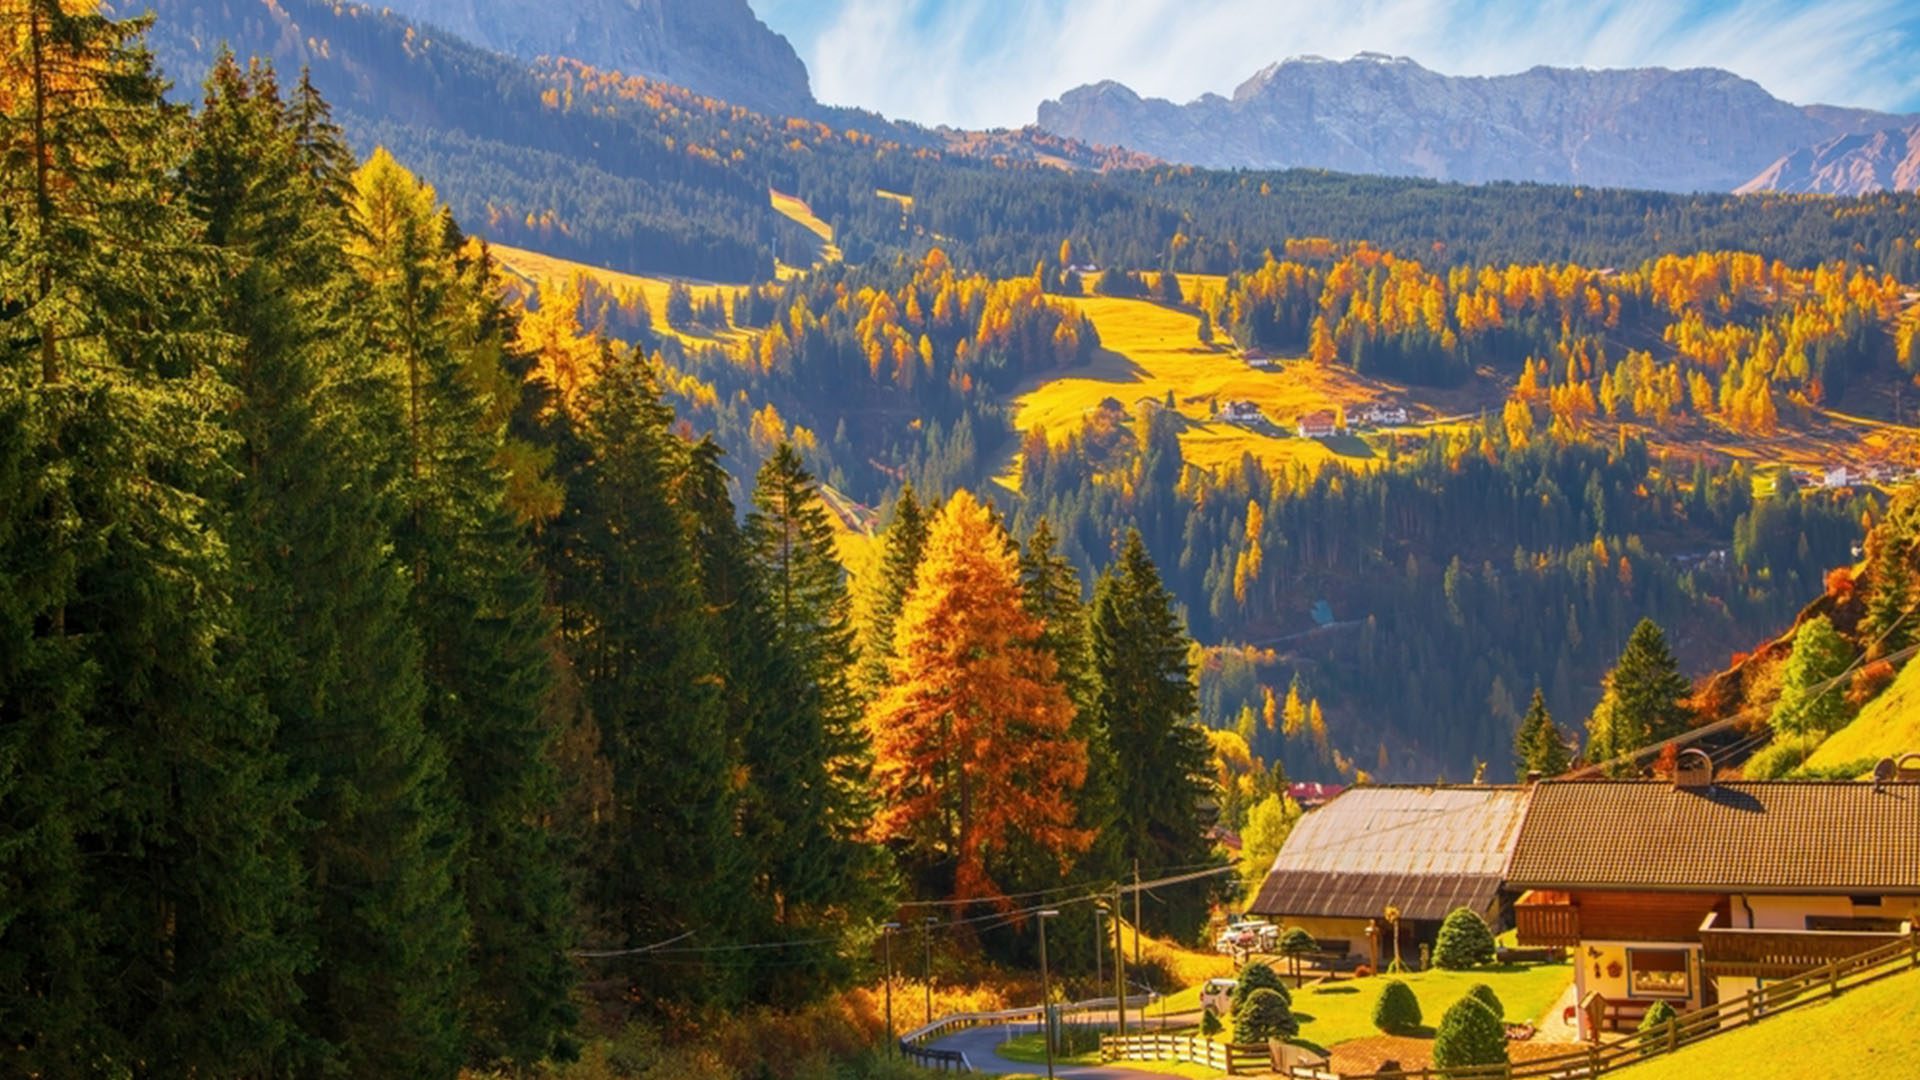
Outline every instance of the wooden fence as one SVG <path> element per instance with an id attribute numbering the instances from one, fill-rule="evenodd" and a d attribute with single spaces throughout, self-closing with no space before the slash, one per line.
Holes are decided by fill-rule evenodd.
<path id="1" fill-rule="evenodd" d="M 1139 1035 L 1102 1037 L 1100 1050 L 1103 1063 L 1124 1060 L 1149 1061 L 1172 1061 L 1199 1065 L 1230 1074 L 1265 1073 L 1271 1070 L 1271 1053 L 1267 1045 L 1239 1045 L 1220 1042 L 1203 1036 L 1149 1033 Z"/>
<path id="2" fill-rule="evenodd" d="M 1565 1080 L 1598 1077 L 1610 1071 L 1676 1051 L 1722 1032 L 1835 996 L 1846 990 L 1907 970 L 1920 970 L 1920 933 L 1761 987 L 1739 998 L 1680 1015 L 1654 1029 L 1611 1042 L 1591 1044 L 1569 1053 L 1508 1064 L 1443 1070 L 1434 1067 L 1363 1074 L 1336 1074 L 1323 1069 L 1296 1067 L 1287 1074 L 1297 1080 L 1515 1080 L 1538 1077 Z"/>

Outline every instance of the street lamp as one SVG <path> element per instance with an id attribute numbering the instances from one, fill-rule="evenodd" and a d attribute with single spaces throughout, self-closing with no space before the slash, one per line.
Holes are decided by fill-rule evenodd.
<path id="1" fill-rule="evenodd" d="M 923 920 L 923 941 L 925 948 L 923 964 L 923 982 L 925 986 L 925 1023 L 930 1025 L 932 1021 L 931 1000 L 931 931 L 938 921 L 937 916 L 925 916 Z"/>
<path id="2" fill-rule="evenodd" d="M 1046 939 L 1046 921 L 1061 914 L 1056 909 L 1038 911 L 1040 957 L 1043 981 L 1042 1020 L 1048 1079 L 1054 1080 L 1052 1009 Z"/>
<path id="3" fill-rule="evenodd" d="M 890 1057 L 897 1053 L 897 1046 L 894 1034 L 894 1029 L 891 994 L 893 978 L 893 972 L 891 948 L 891 934 L 900 928 L 901 924 L 897 922 L 888 922 L 881 925 L 883 933 L 883 948 L 886 970 L 885 993 L 885 1014 L 887 1037 Z"/>

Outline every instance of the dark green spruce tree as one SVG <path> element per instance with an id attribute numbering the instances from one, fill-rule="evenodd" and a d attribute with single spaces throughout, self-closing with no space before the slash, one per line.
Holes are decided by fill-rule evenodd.
<path id="1" fill-rule="evenodd" d="M 1622 756 L 1685 733 L 1693 715 L 1686 701 L 1692 686 L 1682 674 L 1660 627 L 1650 619 L 1642 619 L 1635 627 L 1615 667 L 1608 677 L 1608 688 L 1596 713 L 1592 753 L 1603 759 Z"/>
<path id="2" fill-rule="evenodd" d="M 295 977 L 307 959 L 288 925 L 297 920 L 292 795 L 272 746 L 273 718 L 240 676 L 248 643 L 236 629 L 235 597 L 254 586 L 232 561 L 216 500 L 233 440 L 219 405 L 232 393 L 220 376 L 229 341 L 211 317 L 219 263 L 181 199 L 177 176 L 187 144 L 186 115 L 169 105 L 138 37 L 143 25 L 70 10 L 54 0 L 23 0 L 0 17 L 0 352 L 0 988 L 0 1073 L 31 1076 L 268 1074 L 287 1071 Z"/>
<path id="3" fill-rule="evenodd" d="M 594 944 L 610 951 L 639 948 L 688 935 L 686 948 L 731 944 L 747 925 L 748 859 L 734 828 L 735 796 L 727 710 L 711 618 L 690 539 L 692 525 L 674 496 L 689 465 L 687 446 L 668 430 L 672 420 L 644 358 L 607 349 L 581 399 L 577 428 L 563 433 L 558 473 L 566 487 L 565 507 L 546 531 L 547 555 L 566 649 L 601 737 L 602 755 L 611 773 L 607 811 L 582 864 L 595 923 Z M 699 964 L 693 956 L 661 955 L 606 959 L 643 997 L 730 998 L 741 987 L 737 969 Z"/>
<path id="4" fill-rule="evenodd" d="M 765 861 L 763 872 L 777 901 L 774 914 L 779 928 L 796 936 L 820 936 L 827 927 L 844 923 L 849 913 L 876 914 L 886 884 L 879 849 L 861 839 L 874 810 L 866 791 L 872 756 L 863 725 L 861 698 L 854 686 L 855 650 L 850 601 L 827 510 L 813 478 L 792 446 L 782 443 L 760 468 L 746 525 L 749 552 L 782 656 L 787 694 L 764 714 L 744 757 L 761 824 L 770 831 L 752 841 Z"/>
<path id="5" fill-rule="evenodd" d="M 1552 718 L 1547 708 L 1543 690 L 1536 685 L 1529 706 L 1515 735 L 1515 763 L 1516 775 L 1523 778 L 1531 772 L 1537 772 L 1549 778 L 1565 773 L 1571 764 L 1571 755 L 1564 734 Z"/>
<path id="6" fill-rule="evenodd" d="M 1113 874 L 1151 877 L 1170 867 L 1188 868 L 1210 861 L 1209 756 L 1205 735 L 1193 721 L 1198 705 L 1188 658 L 1189 639 L 1138 531 L 1130 530 L 1121 555 L 1096 584 L 1090 632 L 1095 681 L 1093 717 L 1110 755 L 1111 776 L 1100 781 L 1114 799 L 1113 824 L 1097 842 L 1098 853 Z M 1167 903 L 1150 922 L 1185 936 L 1204 919 L 1209 897 L 1204 887 L 1187 886 L 1167 893 Z"/>
<path id="7" fill-rule="evenodd" d="M 403 393 L 398 552 L 410 571 L 412 617 L 422 640 L 426 731 L 444 749 L 451 863 L 465 934 L 464 964 L 447 980 L 457 992 L 467 1060 L 533 1063 L 567 1047 L 562 1038 L 572 1025 L 569 900 L 549 822 L 558 793 L 542 706 L 550 676 L 542 582 L 502 480 L 508 453 L 507 421 L 516 410 L 519 383 L 505 376 L 511 326 L 485 253 L 467 245 L 431 192 L 385 155 L 377 155 L 355 177 L 350 207 L 356 230 L 355 263 L 367 288 L 370 335 L 388 357 Z"/>
<path id="8" fill-rule="evenodd" d="M 888 664 L 893 655 L 895 627 L 923 555 L 930 528 L 928 511 L 918 500 L 910 482 L 904 485 L 892 508 L 891 519 L 881 535 L 882 554 L 866 587 L 867 616 L 859 638 L 858 684 L 864 695 L 872 696 L 888 682 Z"/>

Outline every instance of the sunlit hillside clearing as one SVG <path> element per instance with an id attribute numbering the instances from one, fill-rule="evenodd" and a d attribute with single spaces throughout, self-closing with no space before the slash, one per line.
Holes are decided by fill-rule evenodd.
<path id="1" fill-rule="evenodd" d="M 1338 407 L 1352 411 L 1370 401 L 1407 401 L 1403 387 L 1357 375 L 1345 367 L 1313 365 L 1300 360 L 1276 361 L 1272 368 L 1254 369 L 1224 337 L 1209 347 L 1198 340 L 1198 317 L 1191 312 L 1143 300 L 1095 297 L 1070 300 L 1093 320 L 1105 347 L 1092 364 L 1023 388 L 1017 395 L 1014 425 L 1019 432 L 1042 426 L 1057 440 L 1078 429 L 1087 415 L 1111 397 L 1132 413 L 1144 399 L 1161 404 L 1170 392 L 1184 423 L 1181 446 L 1189 461 L 1209 467 L 1237 462 L 1247 452 L 1271 464 L 1295 463 L 1313 467 L 1326 460 L 1364 467 L 1382 460 L 1359 438 L 1307 439 L 1293 435 L 1295 422 L 1304 414 Z M 1212 419 L 1215 407 L 1235 399 L 1253 402 L 1270 423 L 1259 427 Z"/>
<path id="2" fill-rule="evenodd" d="M 673 336 L 690 345 L 732 344 L 752 337 L 751 332 L 735 328 L 714 332 L 699 327 L 689 331 L 675 330 L 668 325 L 666 315 L 668 293 L 675 281 L 684 281 L 689 287 L 697 304 L 715 294 L 723 295 L 729 304 L 744 290 L 743 286 L 632 274 L 588 265 L 503 245 L 491 245 L 491 252 L 506 270 L 532 285 L 568 280 L 576 274 L 595 280 L 616 293 L 637 288 L 645 297 L 652 327 L 661 336 Z"/>
<path id="3" fill-rule="evenodd" d="M 770 191 L 771 205 L 775 211 L 803 226 L 821 240 L 818 256 L 820 261 L 829 262 L 839 261 L 843 255 L 834 241 L 834 233 L 831 225 L 815 215 L 809 205 L 796 197 L 776 191 Z"/>
<path id="4" fill-rule="evenodd" d="M 1872 761 L 1920 750 L 1920 663 L 1909 662 L 1892 684 L 1866 705 L 1855 719 L 1823 742 L 1807 762 L 1809 768 L 1823 769 L 1865 762 L 1870 770 Z"/>
<path id="5" fill-rule="evenodd" d="M 1624 1080 L 1695 1080 L 1699 1078 L 1738 1077 L 1744 1080 L 1801 1080 L 1818 1077 L 1911 1077 L 1920 1058 L 1920 972 L 1892 976 L 1830 999 L 1715 1036 L 1666 1056 L 1610 1074 Z"/>
<path id="6" fill-rule="evenodd" d="M 875 532 L 879 524 L 878 515 L 874 510 L 859 503 L 829 485 L 820 484 L 820 493 L 822 501 L 828 510 L 834 530 L 836 548 L 841 564 L 856 575 L 869 563 L 875 543 Z"/>
<path id="7" fill-rule="evenodd" d="M 899 205 L 904 213 L 911 213 L 914 206 L 914 196 L 880 189 L 875 189 L 875 196 L 894 202 Z"/>

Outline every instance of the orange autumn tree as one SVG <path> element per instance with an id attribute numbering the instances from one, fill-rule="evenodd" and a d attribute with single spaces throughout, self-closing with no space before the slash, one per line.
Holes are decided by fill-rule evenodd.
<path id="1" fill-rule="evenodd" d="M 881 840 L 903 846 L 925 864 L 951 863 L 954 899 L 985 900 L 1006 906 L 991 867 L 1015 845 L 1057 856 L 1063 865 L 1092 842 L 1090 833 L 1074 827 L 1074 800 L 1088 772 L 1085 742 L 1068 735 L 1074 709 L 1057 678 L 1055 659 L 1039 645 L 1042 626 L 1023 606 L 1015 552 L 985 506 L 964 490 L 954 495 L 933 523 L 926 552 L 900 616 L 888 686 L 867 712 L 875 756 L 873 778 L 881 807 L 874 828 Z"/>

